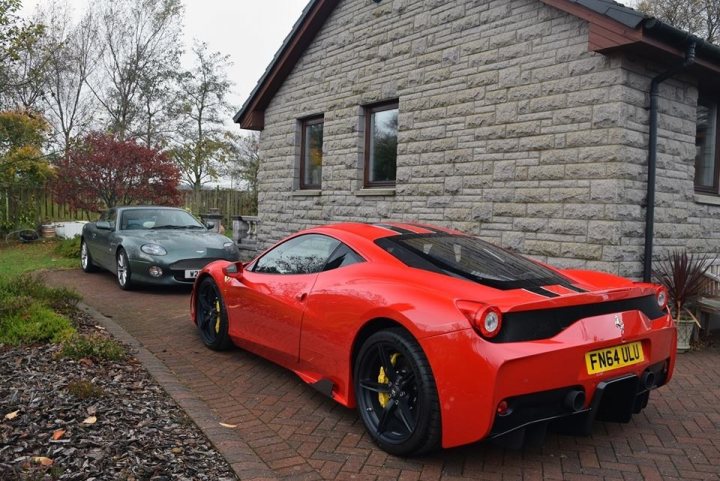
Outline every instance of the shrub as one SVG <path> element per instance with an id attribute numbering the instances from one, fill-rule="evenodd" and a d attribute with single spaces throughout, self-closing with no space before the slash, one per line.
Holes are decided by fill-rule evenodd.
<path id="1" fill-rule="evenodd" d="M 113 339 L 95 335 L 88 336 L 84 335 L 76 335 L 64 342 L 61 354 L 62 356 L 77 359 L 88 358 L 97 361 L 118 361 L 123 359 L 128 355 L 122 345 Z"/>
<path id="2" fill-rule="evenodd" d="M 31 301 L 20 306 L 18 301 L 10 312 L 4 311 L 0 313 L 0 343 L 15 345 L 39 342 L 60 342 L 72 336 L 75 331 L 71 324 L 70 320 L 36 301 Z"/>
<path id="3" fill-rule="evenodd" d="M 39 280 L 27 275 L 10 278 L 0 278 L 0 344 L 9 344 L 14 345 L 38 342 L 60 342 L 71 336 L 75 332 L 69 319 L 56 311 L 68 311 L 79 301 L 79 296 L 75 293 L 66 289 L 57 289 L 48 287 Z"/>
<path id="4" fill-rule="evenodd" d="M 45 306 L 58 310 L 65 311 L 75 306 L 80 299 L 79 294 L 66 288 L 52 288 L 47 286 L 39 279 L 28 274 L 24 274 L 19 276 L 7 279 L 0 278 L 0 306 L 6 303 L 13 303 L 12 298 L 16 297 L 27 298 L 31 298 Z M 0 307 L 0 314 L 3 309 Z"/>
<path id="5" fill-rule="evenodd" d="M 80 259 L 80 238 L 81 237 L 77 236 L 70 239 L 65 239 L 58 242 L 54 250 L 56 254 L 66 258 L 73 258 Z"/>
<path id="6" fill-rule="evenodd" d="M 80 399 L 88 399 L 101 397 L 105 395 L 105 391 L 100 387 L 95 385 L 91 382 L 84 380 L 79 380 L 68 383 L 67 389 L 70 394 Z"/>

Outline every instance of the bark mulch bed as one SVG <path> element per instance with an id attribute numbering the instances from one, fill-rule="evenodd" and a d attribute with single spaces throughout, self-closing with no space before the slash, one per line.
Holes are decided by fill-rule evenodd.
<path id="1" fill-rule="evenodd" d="M 133 481 L 148 480 L 236 480 L 235 475 L 226 461 L 214 448 L 199 429 L 150 376 L 138 361 L 131 356 L 120 362 L 99 362 L 88 359 L 73 360 L 59 357 L 60 346 L 49 344 L 18 347 L 0 347 L 0 480 L 109 480 Z M 80 333 L 103 333 L 84 313 L 73 313 Z"/>

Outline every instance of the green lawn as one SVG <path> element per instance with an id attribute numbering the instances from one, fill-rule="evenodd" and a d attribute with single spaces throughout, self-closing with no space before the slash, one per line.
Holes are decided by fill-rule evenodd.
<path id="1" fill-rule="evenodd" d="M 0 279 L 5 279 L 16 276 L 23 273 L 40 269 L 49 269 L 79 267 L 79 259 L 65 258 L 54 252 L 58 242 L 44 242 L 38 241 L 31 243 L 23 244 L 19 243 L 5 244 L 0 241 Z"/>

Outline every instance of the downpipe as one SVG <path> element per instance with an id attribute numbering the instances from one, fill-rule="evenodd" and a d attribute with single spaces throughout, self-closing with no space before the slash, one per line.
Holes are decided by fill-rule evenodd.
<path id="1" fill-rule="evenodd" d="M 656 182 L 658 114 L 658 105 L 659 87 L 661 83 L 676 75 L 695 63 L 695 54 L 697 39 L 692 38 L 687 48 L 684 63 L 656 76 L 651 80 L 650 93 L 649 141 L 648 162 L 648 173 L 646 203 L 646 220 L 643 267 L 643 282 L 651 282 L 653 249 Z"/>

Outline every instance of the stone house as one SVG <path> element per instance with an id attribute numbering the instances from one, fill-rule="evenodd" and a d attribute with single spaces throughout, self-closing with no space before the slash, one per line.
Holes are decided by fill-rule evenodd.
<path id="1" fill-rule="evenodd" d="M 259 237 L 264 245 L 299 229 L 327 222 L 397 220 L 433 223 L 453 227 L 559 266 L 596 269 L 637 278 L 650 273 L 643 260 L 675 246 L 702 252 L 720 252 L 720 125 L 717 108 L 720 97 L 720 48 L 609 0 L 312 0 L 235 119 L 243 128 L 261 131 L 262 163 L 259 175 Z M 656 109 L 651 108 L 651 83 L 657 87 Z"/>

